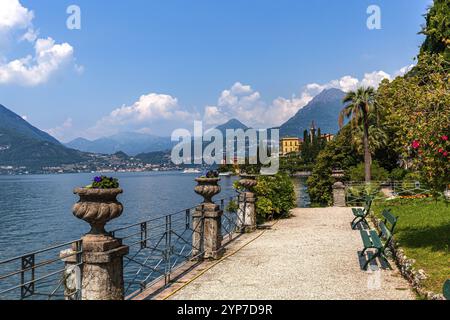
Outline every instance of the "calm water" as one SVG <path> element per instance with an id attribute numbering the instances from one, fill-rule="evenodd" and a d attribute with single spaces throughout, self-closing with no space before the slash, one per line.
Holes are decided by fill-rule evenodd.
<path id="1" fill-rule="evenodd" d="M 71 212 L 71 206 L 79 199 L 72 192 L 74 187 L 87 185 L 92 178 L 93 174 L 69 174 L 65 175 L 15 176 L 0 176 L 0 260 L 46 247 L 50 245 L 77 239 L 90 230 L 88 224 L 75 218 Z M 118 178 L 125 193 L 119 196 L 119 200 L 124 204 L 124 212 L 121 217 L 108 224 L 109 230 L 144 220 L 179 211 L 197 205 L 202 199 L 192 191 L 195 185 L 195 176 L 178 172 L 168 173 L 120 173 L 112 175 Z M 303 180 L 295 179 L 294 183 L 298 198 L 298 205 L 304 207 L 309 205 L 309 200 Z M 219 199 L 234 195 L 233 182 L 236 178 L 221 178 L 222 193 L 214 199 Z"/>

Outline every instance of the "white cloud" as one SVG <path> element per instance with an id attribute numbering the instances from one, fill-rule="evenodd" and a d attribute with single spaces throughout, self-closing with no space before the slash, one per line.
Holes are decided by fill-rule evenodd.
<path id="1" fill-rule="evenodd" d="M 412 64 L 408 66 L 406 66 L 402 68 L 396 72 L 394 73 L 394 77 L 402 76 L 409 72 L 411 70 L 412 70 L 415 65 L 416 64 Z"/>
<path id="2" fill-rule="evenodd" d="M 279 97 L 275 99 L 270 103 L 263 101 L 259 92 L 253 90 L 251 86 L 237 82 L 229 89 L 223 91 L 220 96 L 216 105 L 209 105 L 205 107 L 203 118 L 207 126 L 214 126 L 225 122 L 235 117 L 249 126 L 260 128 L 264 128 L 278 126 L 285 122 L 311 101 L 314 97 L 325 89 L 336 88 L 346 92 L 357 89 L 362 86 L 366 87 L 371 86 L 377 88 L 383 79 L 391 80 L 395 77 L 404 74 L 412 68 L 412 66 L 407 66 L 395 72 L 393 76 L 383 71 L 376 71 L 364 74 L 364 78 L 360 79 L 347 75 L 324 84 L 312 83 L 308 84 L 301 89 L 299 96 L 293 96 L 290 98 Z"/>
<path id="3" fill-rule="evenodd" d="M 18 0 L 0 0 L 0 31 L 8 31 L 14 29 L 26 29 L 31 27 L 34 16 L 33 12 L 22 6 Z"/>
<path id="4" fill-rule="evenodd" d="M 55 44 L 55 41 L 51 38 L 45 39 L 38 39 L 35 44 L 35 56 L 33 57 L 30 55 L 24 58 L 14 60 L 4 64 L 0 64 L 0 84 L 12 83 L 27 86 L 35 86 L 45 82 L 58 70 L 72 60 L 73 56 L 73 47 L 67 43 L 59 44 Z"/>
<path id="5" fill-rule="evenodd" d="M 148 126 L 168 126 L 169 123 L 186 122 L 193 120 L 199 115 L 185 111 L 179 106 L 177 98 L 163 94 L 151 93 L 146 95 L 142 95 L 136 102 L 128 106 L 123 106 L 114 110 L 108 115 L 97 121 L 94 127 L 87 130 L 87 135 L 91 137 L 107 136 L 122 131 L 139 131 L 148 133 L 152 130 Z"/>
<path id="6" fill-rule="evenodd" d="M 60 125 L 56 127 L 49 129 L 43 131 L 45 131 L 52 136 L 61 141 L 66 141 L 68 136 L 74 132 L 72 132 L 73 126 L 73 122 L 71 118 L 68 118 Z"/>
<path id="7" fill-rule="evenodd" d="M 37 39 L 39 35 L 39 31 L 32 28 L 29 28 L 25 34 L 19 39 L 23 41 L 25 41 L 23 40 L 30 42 L 30 43 L 34 43 Z"/>
<path id="8" fill-rule="evenodd" d="M 67 43 L 57 44 L 51 37 L 43 38 L 38 38 L 39 32 L 33 28 L 33 24 L 34 12 L 22 6 L 18 0 L 0 0 L 0 38 L 7 38 L 8 35 L 15 36 L 19 31 L 23 34 L 16 39 L 19 41 L 27 41 L 34 46 L 34 55 L 30 54 L 24 57 L 12 59 L 8 59 L 0 54 L 0 84 L 14 84 L 24 86 L 35 86 L 47 82 L 51 76 L 68 64 L 73 61 L 73 47 Z M 78 74 L 80 70 L 76 68 Z"/>

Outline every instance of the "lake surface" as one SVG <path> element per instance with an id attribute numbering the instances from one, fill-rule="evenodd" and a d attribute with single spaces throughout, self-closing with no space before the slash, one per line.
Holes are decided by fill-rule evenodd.
<path id="1" fill-rule="evenodd" d="M 89 230 L 89 224 L 77 219 L 72 215 L 71 207 L 79 199 L 73 192 L 74 187 L 88 185 L 92 179 L 93 174 L 63 174 L 60 175 L 0 176 L 0 261 L 10 257 L 23 254 L 52 245 L 78 239 Z M 111 175 L 120 180 L 121 187 L 125 192 L 118 197 L 125 207 L 122 216 L 107 225 L 107 230 L 180 211 L 195 206 L 203 199 L 194 193 L 193 189 L 196 184 L 194 180 L 195 175 L 185 174 L 178 172 L 150 172 L 148 173 L 119 173 Z M 294 183 L 298 201 L 298 206 L 303 207 L 309 206 L 309 201 L 304 180 L 295 178 Z M 233 188 L 233 181 L 237 179 L 233 177 L 221 179 L 222 193 L 215 197 L 216 200 L 235 195 Z"/>

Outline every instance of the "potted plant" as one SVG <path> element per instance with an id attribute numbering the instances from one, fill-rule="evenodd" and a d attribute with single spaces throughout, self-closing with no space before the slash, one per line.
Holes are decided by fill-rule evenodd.
<path id="1" fill-rule="evenodd" d="M 220 185 L 218 184 L 220 180 L 218 171 L 209 171 L 204 175 L 194 180 L 199 184 L 194 188 L 195 192 L 200 195 L 204 198 L 204 203 L 212 203 L 212 197 L 220 193 L 221 189 Z"/>
<path id="2" fill-rule="evenodd" d="M 247 190 L 247 191 L 251 191 L 253 187 L 255 187 L 257 184 L 256 175 L 254 174 L 250 174 L 244 173 L 240 175 L 241 178 L 238 183 L 240 183 L 238 184 Z"/>
<path id="3" fill-rule="evenodd" d="M 119 183 L 117 179 L 104 176 L 98 176 L 93 179 L 92 184 L 82 188 L 76 188 L 73 193 L 78 195 L 80 199 L 73 207 L 73 213 L 76 217 L 90 223 L 91 229 L 88 234 L 93 235 L 108 235 L 104 228 L 106 223 L 120 216 L 123 211 L 123 206 L 116 198 L 119 194 L 123 193 L 123 190 L 119 188 Z"/>

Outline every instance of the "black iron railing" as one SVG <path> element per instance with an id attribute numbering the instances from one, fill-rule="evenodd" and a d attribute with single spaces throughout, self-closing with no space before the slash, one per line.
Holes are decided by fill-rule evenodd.
<path id="1" fill-rule="evenodd" d="M 394 199 L 399 197 L 418 196 L 426 196 L 430 195 L 431 191 L 427 186 L 419 182 L 409 181 L 378 182 L 374 181 L 369 184 L 362 182 L 356 182 L 353 181 L 345 183 L 346 187 L 346 202 L 347 206 L 359 206 L 364 205 L 366 196 L 370 196 L 375 200 L 383 200 Z"/>
<path id="2" fill-rule="evenodd" d="M 81 240 L 76 240 L 69 242 L 57 245 L 5 260 L 0 262 L 0 299 L 65 299 L 80 299 L 80 287 L 81 275 L 80 268 L 82 264 L 82 249 Z M 65 263 L 69 260 L 73 261 L 70 266 Z"/>
<path id="3" fill-rule="evenodd" d="M 202 256 L 204 252 L 203 243 L 193 244 L 193 235 L 198 234 L 203 239 L 203 223 L 197 223 L 194 227 L 193 218 L 194 209 L 202 207 L 197 206 L 164 216 L 151 219 L 113 230 L 110 235 L 122 240 L 122 244 L 129 246 L 129 254 L 125 256 L 123 265 L 124 269 L 125 294 L 128 299 L 133 298 L 147 288 L 156 284 L 166 286 L 170 283 L 173 273 L 188 263 L 194 261 Z M 75 240 L 24 255 L 0 261 L 0 300 L 35 299 L 69 299 L 74 300 L 81 299 L 82 284 L 81 280 L 82 264 L 82 240 Z M 223 211 L 221 229 L 224 240 L 222 244 L 226 244 L 235 238 L 234 233 L 242 231 L 245 220 L 245 205 L 239 206 L 237 196 L 216 201 Z"/>

